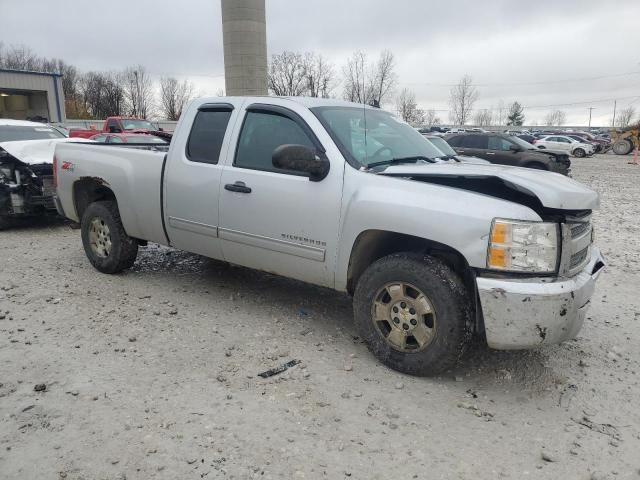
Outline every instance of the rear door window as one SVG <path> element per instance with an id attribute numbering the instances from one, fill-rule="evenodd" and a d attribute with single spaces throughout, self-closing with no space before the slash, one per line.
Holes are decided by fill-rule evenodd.
<path id="1" fill-rule="evenodd" d="M 481 149 L 488 149 L 488 139 L 486 135 L 479 135 L 474 134 L 465 136 L 461 145 L 466 148 Z"/>
<path id="2" fill-rule="evenodd" d="M 190 161 L 202 163 L 217 164 L 219 161 L 220 154 L 230 117 L 232 113 L 230 109 L 209 109 L 200 111 L 196 114 L 187 144 L 187 157 Z"/>

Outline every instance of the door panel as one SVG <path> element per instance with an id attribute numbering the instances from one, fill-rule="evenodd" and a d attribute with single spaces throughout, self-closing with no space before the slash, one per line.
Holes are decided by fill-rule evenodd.
<path id="1" fill-rule="evenodd" d="M 170 151 L 171 161 L 167 164 L 164 178 L 165 190 L 165 224 L 171 245 L 184 250 L 222 260 L 223 256 L 219 234 L 219 206 L 220 184 L 223 167 L 219 160 L 225 156 L 228 148 L 228 140 L 232 133 L 232 127 L 237 118 L 243 100 L 224 99 L 226 103 L 202 105 L 199 110 L 195 108 L 183 114 L 182 126 L 192 126 L 186 148 Z"/>
<path id="2" fill-rule="evenodd" d="M 293 118 L 267 111 L 255 111 L 250 107 L 244 118 L 239 140 L 230 142 L 238 148 L 235 153 L 229 152 L 228 165 L 223 169 L 221 181 L 223 186 L 244 185 L 244 192 L 226 188 L 221 189 L 221 203 L 220 234 L 224 256 L 227 261 L 325 286 L 333 286 L 335 257 L 337 249 L 339 219 L 344 163 L 323 128 L 311 112 L 303 108 L 294 111 Z M 283 144 L 303 144 L 324 150 L 327 144 L 327 156 L 331 162 L 330 174 L 321 182 L 312 182 L 306 177 L 289 172 L 278 171 L 271 164 L 271 154 L 276 147 Z M 312 125 L 318 136 L 308 134 L 308 125 Z M 269 100 L 275 103 L 291 104 L 285 100 Z"/>

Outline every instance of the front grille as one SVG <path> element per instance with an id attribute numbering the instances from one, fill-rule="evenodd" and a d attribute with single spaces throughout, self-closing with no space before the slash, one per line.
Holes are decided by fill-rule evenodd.
<path id="1" fill-rule="evenodd" d="M 591 225 L 590 221 L 582 223 L 581 223 L 574 225 L 571 226 L 571 234 L 572 238 L 576 238 L 580 236 L 588 230 L 590 229 Z"/>
<path id="2" fill-rule="evenodd" d="M 572 270 L 581 265 L 587 258 L 589 251 L 589 246 L 580 251 L 572 255 L 571 254 L 569 267 L 571 271 Z"/>
<path id="3" fill-rule="evenodd" d="M 563 225 L 563 244 L 561 266 L 561 270 L 564 275 L 572 276 L 580 272 L 586 265 L 590 259 L 590 250 L 592 239 L 592 228 L 591 215 L 590 212 L 579 216 L 568 217 Z"/>

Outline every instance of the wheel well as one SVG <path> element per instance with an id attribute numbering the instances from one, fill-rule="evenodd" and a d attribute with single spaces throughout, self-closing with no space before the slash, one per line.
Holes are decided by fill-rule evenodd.
<path id="1" fill-rule="evenodd" d="M 362 273 L 375 261 L 390 254 L 401 252 L 415 252 L 427 254 L 441 260 L 456 272 L 467 283 L 469 276 L 474 286 L 469 292 L 475 292 L 475 282 L 472 271 L 463 255 L 455 249 L 441 243 L 418 237 L 399 233 L 379 230 L 368 230 L 360 234 L 354 243 L 349 263 L 347 278 L 347 291 L 352 294 Z"/>
<path id="2" fill-rule="evenodd" d="M 535 161 L 531 161 L 526 163 L 523 165 L 525 168 L 531 168 L 548 170 L 548 166 L 545 164 L 541 162 Z"/>
<path id="3" fill-rule="evenodd" d="M 74 183 L 73 189 L 74 199 L 74 204 L 79 221 L 81 220 L 85 210 L 92 202 L 107 200 L 116 200 L 115 194 L 103 180 L 98 178 L 84 178 Z"/>

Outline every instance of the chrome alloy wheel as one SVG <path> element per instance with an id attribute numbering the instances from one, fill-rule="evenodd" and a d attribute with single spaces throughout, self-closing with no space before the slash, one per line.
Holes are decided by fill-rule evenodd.
<path id="1" fill-rule="evenodd" d="M 378 331 L 389 345 L 400 352 L 406 353 L 422 351 L 430 344 L 435 335 L 436 323 L 435 311 L 431 302 L 427 296 L 413 285 L 402 282 L 395 282 L 387 284 L 379 290 L 374 299 L 372 307 L 372 319 Z"/>
<path id="2" fill-rule="evenodd" d="M 112 246 L 110 230 L 106 222 L 101 218 L 97 217 L 92 219 L 89 228 L 89 240 L 91 248 L 95 255 L 102 258 L 106 258 L 110 255 Z"/>

